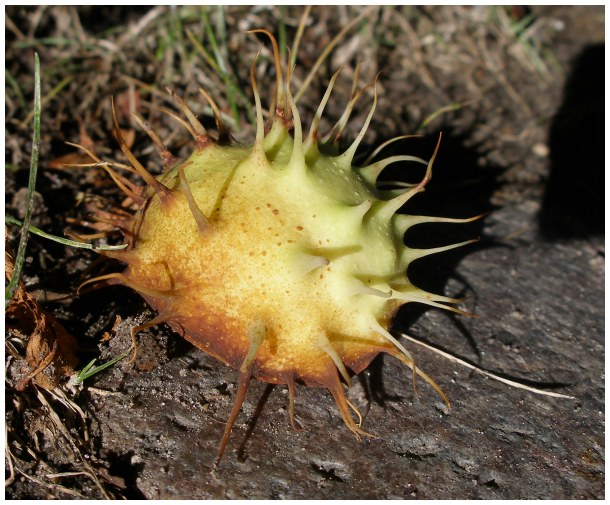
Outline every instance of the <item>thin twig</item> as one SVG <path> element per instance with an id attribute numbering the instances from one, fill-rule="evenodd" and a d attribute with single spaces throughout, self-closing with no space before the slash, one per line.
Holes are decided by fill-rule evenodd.
<path id="1" fill-rule="evenodd" d="M 570 399 L 576 399 L 575 397 L 563 394 L 543 390 L 535 388 L 519 382 L 507 379 L 485 370 L 440 349 L 405 334 L 400 334 L 408 340 L 434 352 L 450 360 L 468 368 L 477 371 L 490 378 L 506 384 L 512 387 L 523 389 L 533 393 L 547 396 Z"/>
<path id="2" fill-rule="evenodd" d="M 57 387 L 50 391 L 52 395 L 61 403 L 74 413 L 78 415 L 81 421 L 81 425 L 83 436 L 84 443 L 88 443 L 90 438 L 87 426 L 87 416 L 78 404 L 70 399 L 61 388 Z"/>
<path id="3" fill-rule="evenodd" d="M 5 427 L 5 454 L 6 460 L 8 464 L 9 470 L 9 476 L 5 480 L 5 487 L 9 485 L 14 481 L 15 477 L 15 471 L 13 463 L 13 456 L 10 449 L 8 442 L 8 424 Z"/>
<path id="4" fill-rule="evenodd" d="M 52 489 L 55 492 L 59 492 L 74 496 L 81 499 L 85 499 L 85 496 L 78 492 L 60 485 L 52 483 L 48 483 L 29 475 L 20 469 L 21 468 L 16 467 L 17 472 L 27 479 L 32 481 L 41 486 Z"/>
<path id="5" fill-rule="evenodd" d="M 86 390 L 88 392 L 102 396 L 121 396 L 124 394 L 118 391 L 110 391 L 90 386 L 88 386 Z"/>
<path id="6" fill-rule="evenodd" d="M 152 22 L 158 17 L 166 13 L 167 9 L 167 6 L 161 5 L 150 10 L 136 23 L 130 25 L 125 33 L 120 38 L 118 45 L 119 48 L 129 41 L 139 36 L 142 31 Z"/>
<path id="7" fill-rule="evenodd" d="M 57 413 L 42 393 L 40 389 L 36 387 L 37 398 L 47 409 L 50 418 L 57 429 L 59 430 L 74 452 L 79 458 L 81 463 L 91 475 L 94 482 L 100 491 L 104 499 L 112 499 L 106 491 L 96 475 L 93 469 L 83 456 L 79 448 L 74 441 L 69 431 L 66 427 Z"/>

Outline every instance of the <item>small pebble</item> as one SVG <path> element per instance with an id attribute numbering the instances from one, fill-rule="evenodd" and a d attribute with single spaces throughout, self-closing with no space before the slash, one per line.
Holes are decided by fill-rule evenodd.
<path id="1" fill-rule="evenodd" d="M 537 156 L 541 158 L 545 158 L 548 157 L 549 153 L 549 148 L 546 144 L 542 143 L 536 143 L 532 148 L 532 152 Z"/>

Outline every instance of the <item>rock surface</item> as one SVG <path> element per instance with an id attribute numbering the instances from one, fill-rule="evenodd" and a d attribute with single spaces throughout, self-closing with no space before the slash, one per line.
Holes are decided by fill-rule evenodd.
<path id="1" fill-rule="evenodd" d="M 122 457 L 124 474 L 131 475 L 141 496 L 151 499 L 189 498 L 296 499 L 390 499 L 421 498 L 527 499 L 598 498 L 604 495 L 604 379 L 603 240 L 594 238 L 548 244 L 535 234 L 538 205 L 531 201 L 499 210 L 488 218 L 485 230 L 486 239 L 503 239 L 517 224 L 530 229 L 496 247 L 484 247 L 465 256 L 456 272 L 477 296 L 472 309 L 483 317 L 459 321 L 435 311 L 426 312 L 409 331 L 484 367 L 535 383 L 566 384 L 556 391 L 575 396 L 575 400 L 541 396 L 494 381 L 424 349 L 412 345 L 420 366 L 439 383 L 454 404 L 449 414 L 430 387 L 420 384 L 418 397 L 411 390 L 409 373 L 397 362 L 387 358 L 353 385 L 349 398 L 366 414 L 363 426 L 379 438 L 358 442 L 342 424 L 330 396 L 320 389 L 297 389 L 297 414 L 305 429 L 295 433 L 288 422 L 287 388 L 275 387 L 266 398 L 266 385 L 253 385 L 224 459 L 216 470 L 211 468 L 235 389 L 235 373 L 195 350 L 147 373 L 106 378 L 99 387 L 119 388 L 121 394 L 92 400 L 100 405 L 95 415 L 101 431 L 103 447 Z M 375 400 L 367 400 L 369 388 L 376 388 Z M 475 343 L 480 359 L 468 343 Z M 259 400 L 265 407 L 257 410 Z"/>

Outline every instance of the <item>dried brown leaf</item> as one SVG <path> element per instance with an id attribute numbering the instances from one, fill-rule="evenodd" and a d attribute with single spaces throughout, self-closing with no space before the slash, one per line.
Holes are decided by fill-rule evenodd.
<path id="1" fill-rule="evenodd" d="M 78 346 L 76 339 L 49 313 L 43 310 L 34 298 L 26 292 L 23 283 L 19 283 L 14 295 L 6 311 L 6 328 L 24 337 L 26 341 L 26 361 L 27 369 L 17 386 L 18 390 L 24 390 L 31 379 L 45 389 L 53 389 L 62 377 L 73 375 L 78 359 L 75 353 Z M 5 256 L 5 274 L 8 279 L 13 276 L 14 261 L 6 245 Z"/>

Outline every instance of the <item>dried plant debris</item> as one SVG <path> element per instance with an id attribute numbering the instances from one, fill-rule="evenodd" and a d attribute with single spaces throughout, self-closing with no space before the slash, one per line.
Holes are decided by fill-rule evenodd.
<path id="1" fill-rule="evenodd" d="M 16 381 L 13 385 L 17 391 L 23 391 L 32 380 L 39 386 L 45 389 L 51 390 L 55 388 L 61 378 L 72 376 L 78 361 L 76 354 L 78 345 L 76 339 L 55 319 L 53 315 L 43 310 L 35 299 L 25 291 L 23 283 L 20 283 L 6 310 L 5 317 L 7 336 L 7 344 L 10 355 L 17 360 L 15 364 L 19 369 L 18 376 L 11 378 Z M 13 260 L 7 248 L 5 255 L 5 273 L 7 280 L 13 276 Z M 24 349 L 24 355 L 20 354 L 19 349 Z"/>
<path id="2" fill-rule="evenodd" d="M 27 494 L 33 498 L 111 498 L 114 494 L 105 488 L 124 489 L 124 483 L 120 477 L 113 477 L 103 465 L 92 460 L 87 416 L 79 405 L 59 385 L 60 380 L 74 376 L 78 359 L 76 353 L 78 348 L 76 339 L 49 313 L 43 310 L 35 299 L 26 291 L 20 282 L 5 312 L 7 367 L 6 371 L 7 391 L 6 459 L 7 467 L 6 485 L 13 485 L 18 488 L 25 482 L 29 483 Z M 7 248 L 5 255 L 6 278 L 13 275 L 13 260 Z"/>

